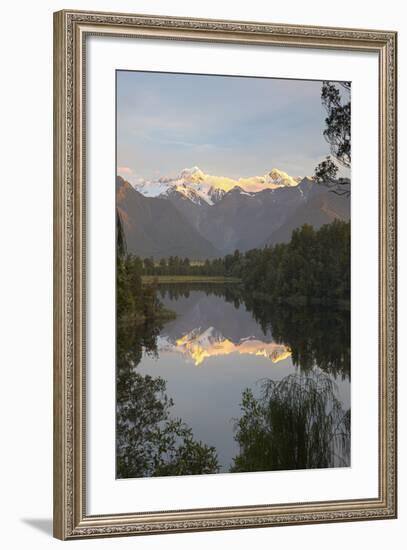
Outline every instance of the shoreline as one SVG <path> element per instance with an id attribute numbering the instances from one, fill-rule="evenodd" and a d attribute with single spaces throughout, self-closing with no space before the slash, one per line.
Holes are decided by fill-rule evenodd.
<path id="1" fill-rule="evenodd" d="M 215 276 L 191 275 L 162 275 L 158 276 L 154 275 L 144 275 L 140 278 L 142 279 L 142 284 L 168 284 L 185 283 L 192 284 L 203 283 L 226 284 L 235 284 L 242 283 L 241 279 L 234 277 Z"/>

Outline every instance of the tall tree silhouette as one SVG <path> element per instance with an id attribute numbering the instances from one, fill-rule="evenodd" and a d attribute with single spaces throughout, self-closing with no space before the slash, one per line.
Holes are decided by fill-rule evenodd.
<path id="1" fill-rule="evenodd" d="M 340 195 L 349 196 L 350 194 L 349 182 L 347 178 L 337 178 L 339 167 L 351 168 L 351 105 L 350 96 L 351 82 L 343 82 L 339 83 L 345 93 L 342 92 L 338 86 L 329 81 L 324 81 L 321 92 L 321 97 L 322 103 L 327 112 L 327 116 L 325 120 L 326 127 L 323 133 L 326 140 L 330 145 L 331 154 L 315 168 L 315 178 L 317 182 L 329 186 L 333 192 Z"/>
<path id="2" fill-rule="evenodd" d="M 127 253 L 127 247 L 123 223 L 120 213 L 118 209 L 116 209 L 116 231 L 117 253 L 118 258 L 124 258 Z"/>

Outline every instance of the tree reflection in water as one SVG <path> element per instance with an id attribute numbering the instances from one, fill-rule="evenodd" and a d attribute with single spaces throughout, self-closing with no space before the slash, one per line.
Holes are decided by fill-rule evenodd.
<path id="1" fill-rule="evenodd" d="M 295 307 L 268 301 L 262 298 L 256 298 L 241 289 L 239 285 L 232 285 L 210 284 L 194 284 L 192 289 L 203 291 L 208 295 L 222 296 L 225 301 L 233 304 L 236 309 L 242 305 L 249 311 L 262 330 L 265 335 L 272 334 L 273 341 L 284 344 L 291 349 L 293 363 L 303 372 L 308 372 L 317 366 L 323 371 L 342 378 L 350 379 L 350 311 L 346 309 L 336 309 L 314 305 Z M 171 300 L 176 300 L 181 297 L 189 297 L 192 285 L 184 284 L 173 284 L 171 285 L 160 285 L 159 292 L 162 298 L 167 297 Z"/>
<path id="2" fill-rule="evenodd" d="M 298 366 L 302 372 L 308 372 L 317 366 L 325 372 L 343 378 L 350 378 L 350 311 L 330 308 L 313 306 L 293 307 L 276 304 L 271 305 L 263 300 L 245 300 L 245 305 L 252 314 L 254 318 L 262 327 L 265 333 L 270 330 L 275 341 L 289 346 L 292 352 L 292 358 L 294 365 Z"/>
<path id="3" fill-rule="evenodd" d="M 288 346 L 291 351 L 293 364 L 298 367 L 298 373 L 278 381 L 264 380 L 260 395 L 256 396 L 247 388 L 242 395 L 241 404 L 242 416 L 236 423 L 235 438 L 239 446 L 239 452 L 230 468 L 230 472 L 241 472 L 350 466 L 350 410 L 344 410 L 335 395 L 334 377 L 350 379 L 350 324 L 348 311 L 309 307 L 296 308 L 274 304 L 248 296 L 237 286 L 213 285 L 202 285 L 193 289 L 216 295 L 238 308 L 243 304 L 263 330 L 264 334 L 271 333 L 274 341 Z M 122 324 L 118 323 L 117 337 L 116 470 L 118 478 L 215 473 L 220 471 L 216 449 L 194 439 L 192 431 L 182 420 L 171 415 L 173 402 L 166 392 L 166 382 L 163 378 L 140 374 L 137 369 L 143 354 L 157 355 L 157 338 L 163 326 L 149 322 L 142 325 Z M 189 297 L 191 285 L 160 285 L 158 290 L 161 297 L 176 300 L 180 297 Z"/>
<path id="4" fill-rule="evenodd" d="M 137 372 L 137 366 L 141 359 L 142 352 L 156 354 L 156 337 L 161 327 L 147 324 L 141 327 L 132 325 L 118 325 L 117 352 L 116 441 L 116 476 L 121 478 L 216 473 L 219 467 L 215 448 L 194 440 L 192 430 L 180 419 L 171 417 L 172 399 L 166 395 L 166 381 L 159 377 L 144 376 Z"/>
<path id="5" fill-rule="evenodd" d="M 344 411 L 334 392 L 334 384 L 327 374 L 319 373 L 290 375 L 278 382 L 267 380 L 263 382 L 261 396 L 256 398 L 250 389 L 246 389 L 242 396 L 241 408 L 243 412 L 242 417 L 237 421 L 235 438 L 239 445 L 240 451 L 231 468 L 231 472 L 241 472 L 333 467 L 334 466 L 349 466 L 350 446 L 350 410 Z"/>

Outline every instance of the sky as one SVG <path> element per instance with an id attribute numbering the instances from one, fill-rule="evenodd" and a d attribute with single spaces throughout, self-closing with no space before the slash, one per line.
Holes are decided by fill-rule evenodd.
<path id="1" fill-rule="evenodd" d="M 207 174 L 236 178 L 263 175 L 277 167 L 292 176 L 313 176 L 315 166 L 331 151 L 323 136 L 326 112 L 321 103 L 321 81 L 290 80 L 282 79 L 128 71 L 117 71 L 117 172 L 132 183 L 144 180 L 155 180 L 161 177 L 175 177 L 185 168 L 197 166 Z"/>

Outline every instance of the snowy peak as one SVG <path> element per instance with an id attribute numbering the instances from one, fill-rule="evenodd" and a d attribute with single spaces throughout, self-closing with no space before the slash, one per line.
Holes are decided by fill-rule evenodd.
<path id="1" fill-rule="evenodd" d="M 199 188 L 191 186 L 184 182 L 184 183 L 177 185 L 172 188 L 172 193 L 178 193 L 195 204 L 201 205 L 206 204 L 214 204 L 210 199 L 210 197 L 205 195 Z"/>
<path id="2" fill-rule="evenodd" d="M 280 186 L 296 186 L 303 179 L 300 177 L 290 177 L 287 173 L 275 168 L 270 171 L 268 177 L 273 184 Z"/>
<path id="3" fill-rule="evenodd" d="M 293 177 L 281 170 L 274 168 L 266 175 L 235 179 L 224 176 L 216 176 L 204 173 L 199 167 L 195 166 L 191 168 L 184 168 L 177 177 L 162 177 L 155 181 L 144 181 L 135 185 L 135 189 L 147 197 L 167 196 L 175 192 L 196 204 L 203 205 L 212 205 L 221 200 L 230 191 L 236 189 L 242 194 L 250 195 L 268 189 L 274 189 L 298 186 L 305 178 L 299 177 Z M 307 178 L 311 183 L 313 178 Z"/>
<path id="4" fill-rule="evenodd" d="M 203 181 L 205 177 L 204 173 L 199 167 L 195 166 L 191 168 L 186 168 L 181 171 L 180 177 L 189 181 L 194 182 Z"/>
<path id="5" fill-rule="evenodd" d="M 173 189 L 172 181 L 165 181 L 164 178 L 160 178 L 159 180 L 150 182 L 151 181 L 147 181 L 140 183 L 134 185 L 135 190 L 139 192 L 146 197 L 155 197 L 168 195 L 166 194 Z"/>

